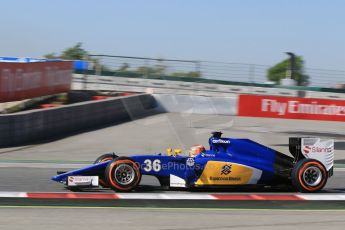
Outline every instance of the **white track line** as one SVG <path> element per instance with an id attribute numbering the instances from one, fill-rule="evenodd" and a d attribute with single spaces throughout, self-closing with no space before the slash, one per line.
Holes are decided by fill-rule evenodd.
<path id="1" fill-rule="evenodd" d="M 207 194 L 191 194 L 185 193 L 181 194 L 175 193 L 171 194 L 165 193 L 126 193 L 128 194 L 120 193 L 122 194 L 117 194 L 120 199 L 152 199 L 159 200 L 170 199 L 189 200 L 216 200 L 217 198 L 211 195 Z"/>
<path id="2" fill-rule="evenodd" d="M 329 201 L 345 201 L 345 194 L 334 194 L 330 195 L 326 194 L 307 194 L 303 195 L 296 195 L 299 197 L 305 200 L 318 201 L 328 200 Z"/>
<path id="3" fill-rule="evenodd" d="M 27 192 L 0 192 L 0 197 L 3 198 L 27 198 Z"/>

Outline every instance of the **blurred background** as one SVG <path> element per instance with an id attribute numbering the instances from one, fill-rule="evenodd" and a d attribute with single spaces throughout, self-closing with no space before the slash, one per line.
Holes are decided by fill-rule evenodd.
<path id="1" fill-rule="evenodd" d="M 241 228 L 272 229 L 279 227 L 290 229 L 296 228 L 317 229 L 318 227 L 340 229 L 344 222 L 344 212 L 330 213 L 329 209 L 343 209 L 345 169 L 345 17 L 345 1 L 255 0 L 184 0 L 164 1 L 160 0 L 100 1 L 89 0 L 29 1 L 12 0 L 1 2 L 0 26 L 1 32 L 0 61 L 0 222 L 8 229 L 58 229 L 112 226 L 137 229 L 194 229 L 203 226 L 215 229 Z M 204 209 L 177 210 L 165 202 L 165 209 L 153 210 L 152 200 L 144 200 L 141 209 L 67 210 L 64 204 L 70 208 L 77 205 L 112 206 L 110 200 L 69 199 L 76 198 L 67 188 L 49 179 L 59 170 L 69 171 L 93 163 L 101 154 L 114 152 L 122 156 L 163 153 L 168 148 L 181 148 L 186 155 L 191 145 L 200 144 L 208 147 L 208 139 L 212 131 L 222 131 L 224 137 L 247 138 L 289 155 L 289 136 L 306 137 L 314 136 L 335 141 L 335 163 L 334 174 L 323 191 L 315 199 L 337 199 L 338 203 L 326 202 L 309 203 L 307 212 L 295 212 L 306 207 L 306 202 L 294 201 L 245 203 L 228 201 L 224 210 L 211 210 L 214 203 Z M 175 192 L 155 190 L 159 184 L 156 178 L 143 177 L 142 183 L 149 193 L 158 193 L 161 198 L 175 196 Z M 24 210 L 21 206 L 31 191 L 36 198 L 35 206 Z M 69 198 L 63 201 L 43 198 L 57 193 Z M 97 194 L 111 193 L 110 197 L 119 197 L 111 190 L 103 187 L 96 190 Z M 118 204 L 114 199 L 115 206 L 138 205 L 127 201 Z M 245 194 L 252 199 L 261 199 L 250 190 Z M 277 198 L 288 199 L 285 193 L 276 192 Z M 178 196 L 183 198 L 187 191 L 178 191 Z M 312 210 L 327 208 L 327 213 Z M 286 216 L 286 208 L 295 209 Z M 266 209 L 253 211 L 242 208 Z M 300 196 L 290 192 L 293 199 Z M 231 207 L 243 210 L 226 210 Z M 54 206 L 47 212 L 46 206 Z M 271 207 L 284 210 L 279 212 Z"/>
<path id="2" fill-rule="evenodd" d="M 101 4 L 91 1 L 62 1 L 58 3 L 38 0 L 28 3 L 13 1 L 3 3 L 0 23 L 3 29 L 3 42 L 0 48 L 1 56 L 10 57 L 31 57 L 38 58 L 49 57 L 80 58 L 80 55 L 64 55 L 63 50 L 80 45 L 87 55 L 113 55 L 118 57 L 109 57 L 103 56 L 98 59 L 104 70 L 124 70 L 152 74 L 180 76 L 188 76 L 231 81 L 257 83 L 280 83 L 280 79 L 286 77 L 289 57 L 285 52 L 290 52 L 296 55 L 294 68 L 300 85 L 324 87 L 342 87 L 344 75 L 345 48 L 343 42 L 345 36 L 341 26 L 345 22 L 342 13 L 344 2 L 337 0 L 330 3 L 320 0 L 313 3 L 296 1 L 280 1 L 266 0 L 262 2 L 252 1 L 219 1 L 211 3 L 207 1 L 173 1 L 168 4 L 158 0 L 125 2 L 119 1 L 106 1 Z M 118 56 L 126 56 L 134 58 L 124 58 Z"/>

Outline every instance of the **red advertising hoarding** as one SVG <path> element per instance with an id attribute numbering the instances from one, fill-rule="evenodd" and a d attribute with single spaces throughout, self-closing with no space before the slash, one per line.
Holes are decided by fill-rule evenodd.
<path id="1" fill-rule="evenodd" d="M 70 61 L 57 61 L 55 62 L 44 62 L 22 63 L 12 63 L 0 62 L 0 102 L 6 102 L 15 101 L 37 97 L 59 93 L 68 92 L 71 87 L 73 68 L 73 63 Z"/>
<path id="2" fill-rule="evenodd" d="M 307 98 L 287 97 L 259 95 L 240 95 L 238 103 L 238 115 L 241 116 L 262 117 L 273 118 L 302 119 L 313 120 L 338 121 L 345 121 L 345 100 L 335 100 L 323 99 Z"/>

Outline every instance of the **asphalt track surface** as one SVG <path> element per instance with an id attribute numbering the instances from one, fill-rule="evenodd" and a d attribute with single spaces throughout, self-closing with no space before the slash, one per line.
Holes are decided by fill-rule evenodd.
<path id="1" fill-rule="evenodd" d="M 206 146 L 210 132 L 220 129 L 225 137 L 244 138 L 249 138 L 282 152 L 288 154 L 288 136 L 319 136 L 323 138 L 333 138 L 336 142 L 335 146 L 336 150 L 335 160 L 342 165 L 345 161 L 345 124 L 341 122 L 330 122 L 308 121 L 281 119 L 265 119 L 225 116 L 209 115 L 183 114 L 169 113 L 171 114 L 161 114 L 142 119 L 132 121 L 101 129 L 44 143 L 38 143 L 34 145 L 0 149 L 0 191 L 58 192 L 65 191 L 64 187 L 50 180 L 50 177 L 54 175 L 58 169 L 66 170 L 77 168 L 95 160 L 99 155 L 109 152 L 114 152 L 119 155 L 124 156 L 136 154 L 143 154 L 164 152 L 167 147 L 180 148 L 186 150 L 193 144 L 202 144 Z M 330 179 L 324 192 L 344 192 L 345 170 L 341 168 L 336 168 L 335 176 Z M 141 185 L 158 185 L 158 181 L 151 177 L 144 177 Z"/>
<path id="2" fill-rule="evenodd" d="M 49 180 L 58 169 L 67 169 L 77 168 L 93 161 L 101 154 L 109 152 L 115 152 L 120 155 L 144 154 L 164 152 L 167 147 L 187 149 L 195 143 L 206 145 L 211 131 L 218 130 L 224 131 L 224 136 L 239 138 L 249 138 L 288 154 L 288 136 L 317 136 L 336 139 L 336 160 L 337 166 L 334 177 L 330 179 L 324 193 L 343 193 L 345 189 L 345 173 L 343 168 L 345 161 L 345 123 L 273 119 L 244 118 L 227 116 L 180 114 L 160 114 L 154 116 L 117 125 L 53 141 L 48 141 L 27 146 L 0 149 L 0 191 L 57 192 L 67 191 L 61 185 Z M 161 208 L 147 208 L 83 207 L 65 207 L 61 206 L 53 207 L 18 207 L 14 202 L 12 206 L 0 207 L 0 223 L 1 229 L 89 229 L 111 228 L 134 229 L 170 229 L 174 230 L 207 229 L 340 229 L 345 223 L 343 210 L 315 210 L 315 207 L 302 210 L 297 206 L 296 210 L 283 208 L 271 210 L 267 204 L 264 210 L 248 210 L 249 207 L 239 203 L 235 209 L 205 209 L 193 208 L 189 209 Z M 150 190 L 159 182 L 154 178 L 148 177 L 143 179 L 143 190 Z M 99 192 L 113 192 L 107 189 Z"/>
<path id="3" fill-rule="evenodd" d="M 262 230 L 279 229 L 283 230 L 288 229 L 303 229 L 307 230 L 324 229 L 343 229 L 338 226 L 344 226 L 345 222 L 344 217 L 345 211 L 300 211 L 296 210 L 288 211 L 252 210 L 216 210 L 194 209 L 149 209 L 107 208 L 93 208 L 89 209 L 67 208 L 44 208 L 37 207 L 33 208 L 0 208 L 0 224 L 5 230 L 19 229 L 34 229 L 38 230 L 53 229 L 135 229 L 149 230 L 153 229 L 176 230 L 187 230 L 198 229 L 202 230 L 211 229 L 217 230 L 228 229 L 251 229 Z"/>

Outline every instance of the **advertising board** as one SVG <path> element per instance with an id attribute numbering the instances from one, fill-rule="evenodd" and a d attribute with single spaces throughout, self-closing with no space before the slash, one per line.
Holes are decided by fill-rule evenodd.
<path id="1" fill-rule="evenodd" d="M 287 97 L 279 96 L 257 95 L 251 95 L 240 95 L 238 103 L 238 115 L 241 116 L 264 117 L 275 118 L 300 119 L 315 120 L 338 121 L 345 121 L 345 100 L 339 100 L 321 99 L 307 98 Z"/>
<path id="2" fill-rule="evenodd" d="M 53 61 L 51 62 L 40 62 L 22 63 L 0 62 L 0 102 L 6 102 L 15 101 L 60 93 L 69 91 L 71 87 L 73 68 L 73 63 L 70 61 Z"/>

